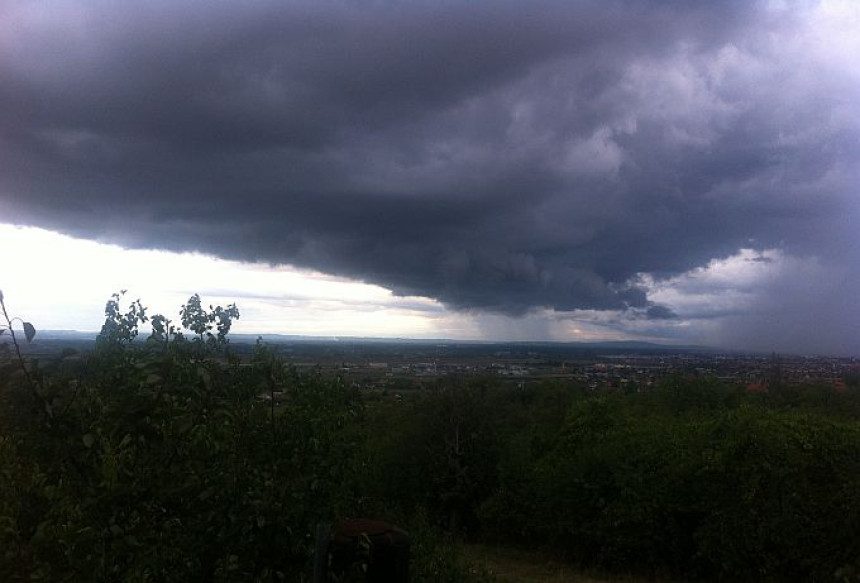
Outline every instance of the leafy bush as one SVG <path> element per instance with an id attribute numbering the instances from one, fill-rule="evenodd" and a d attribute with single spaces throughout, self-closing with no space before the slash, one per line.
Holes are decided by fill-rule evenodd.
<path id="1" fill-rule="evenodd" d="M 714 397 L 700 405 L 658 393 L 652 397 L 618 394 L 591 398 L 573 405 L 551 451 L 539 457 L 520 453 L 517 472 L 502 472 L 499 490 L 482 507 L 483 524 L 499 537 L 555 548 L 569 558 L 611 568 L 754 580 L 830 580 L 836 571 L 857 563 L 860 530 L 860 427 L 856 422 L 796 408 L 777 408 L 754 402 L 742 403 L 728 390 L 726 400 L 712 387 L 703 388 Z"/>
<path id="2" fill-rule="evenodd" d="M 94 352 L 80 366 L 76 376 L 39 377 L 32 363 L 25 365 L 31 379 L 3 376 L 2 391 L 12 393 L 28 387 L 53 406 L 50 418 L 45 411 L 19 405 L 12 416 L 21 421 L 0 436 L 0 496 L 0 545 L 3 549 L 0 577 L 3 581 L 28 580 L 243 580 L 288 578 L 306 570 L 316 523 L 346 513 L 354 497 L 356 453 L 360 448 L 362 407 L 358 395 L 335 380 L 295 373 L 259 344 L 251 363 L 244 363 L 230 353 L 227 337 L 231 321 L 239 316 L 235 307 L 203 309 L 195 295 L 183 309 L 181 329 L 160 316 L 153 317 L 153 333 L 144 344 L 135 343 L 140 324 L 149 320 L 142 305 L 134 301 L 126 312 L 119 309 L 120 293 L 106 304 L 106 321 Z M 6 405 L 27 402 L 12 398 Z M 282 405 L 274 406 L 276 392 Z"/>

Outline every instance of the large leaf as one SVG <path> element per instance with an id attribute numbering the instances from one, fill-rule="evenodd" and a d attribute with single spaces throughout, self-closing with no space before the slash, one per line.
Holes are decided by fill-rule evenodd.
<path id="1" fill-rule="evenodd" d="M 32 324 L 28 322 L 24 322 L 23 325 L 25 336 L 28 343 L 32 341 L 32 340 L 36 334 L 36 329 Z"/>

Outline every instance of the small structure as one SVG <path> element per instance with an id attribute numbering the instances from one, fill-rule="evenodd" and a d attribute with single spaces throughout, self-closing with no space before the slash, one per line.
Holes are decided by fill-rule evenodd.
<path id="1" fill-rule="evenodd" d="M 328 583 L 332 581 L 378 583 L 409 583 L 409 552 L 411 540 L 408 533 L 393 525 L 382 521 L 360 519 L 342 521 L 334 525 L 320 525 L 317 532 L 316 551 L 313 583 Z"/>

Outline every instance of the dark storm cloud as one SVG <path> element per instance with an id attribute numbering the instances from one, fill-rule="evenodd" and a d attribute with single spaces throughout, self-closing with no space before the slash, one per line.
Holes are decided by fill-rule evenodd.
<path id="1" fill-rule="evenodd" d="M 646 319 L 651 320 L 661 320 L 678 318 L 677 316 L 671 308 L 663 305 L 655 305 L 648 307 L 645 313 Z"/>
<path id="2" fill-rule="evenodd" d="M 787 253 L 821 255 L 848 263 L 856 246 L 858 123 L 852 109 L 860 94 L 856 71 L 829 58 L 828 47 L 805 40 L 809 8 L 801 3 L 779 11 L 755 2 L 327 2 L 194 3 L 173 1 L 131 5 L 116 2 L 0 4 L 0 210 L 3 221 L 32 224 L 131 246 L 204 251 L 231 258 L 295 264 L 386 285 L 397 293 L 433 296 L 454 307 L 519 314 L 540 306 L 559 310 L 647 308 L 647 318 L 672 318 L 672 308 L 650 305 L 643 289 L 632 283 L 640 272 L 666 278 L 745 248 L 779 247 Z"/>

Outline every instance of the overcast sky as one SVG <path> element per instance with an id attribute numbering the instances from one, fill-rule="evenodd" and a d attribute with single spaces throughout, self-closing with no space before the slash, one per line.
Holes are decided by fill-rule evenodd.
<path id="1" fill-rule="evenodd" d="M 41 274 L 57 269 L 44 249 L 69 250 L 86 239 L 131 250 L 165 250 L 153 265 L 198 274 L 185 283 L 151 274 L 141 281 L 164 281 L 152 295 L 208 290 L 257 307 L 256 328 L 302 333 L 341 334 L 541 339 L 634 338 L 766 350 L 859 354 L 860 345 L 860 1 L 464 1 L 357 2 L 0 1 L 0 224 L 31 226 L 75 237 L 53 239 L 43 231 L 3 228 L 0 286 L 13 290 L 37 264 Z M 115 268 L 95 264 L 104 252 L 131 266 L 149 256 L 99 245 L 76 254 L 87 277 L 62 284 L 63 290 L 112 283 L 92 275 Z M 38 312 L 53 323 L 78 308 L 57 299 L 55 311 Z M 266 272 L 265 283 L 246 274 Z"/>

